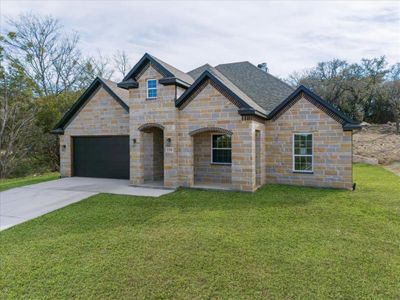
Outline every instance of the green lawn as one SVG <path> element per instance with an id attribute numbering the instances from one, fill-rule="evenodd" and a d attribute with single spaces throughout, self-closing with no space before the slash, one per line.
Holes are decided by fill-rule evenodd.
<path id="1" fill-rule="evenodd" d="M 58 172 L 54 172 L 52 173 L 48 173 L 41 175 L 31 176 L 20 178 L 4 179 L 0 179 L 0 191 L 4 191 L 9 189 L 23 186 L 42 182 L 57 179 L 59 178 L 59 174 Z"/>
<path id="2" fill-rule="evenodd" d="M 321 299 L 326 298 L 357 299 L 400 299 L 400 178 L 380 167 L 356 165 L 354 169 L 357 188 L 356 192 L 271 185 L 267 185 L 255 193 L 214 192 L 183 189 L 159 198 L 120 196 L 101 194 L 0 233 L 0 298 L 54 299 L 59 298 L 130 299 L 184 299 Z"/>

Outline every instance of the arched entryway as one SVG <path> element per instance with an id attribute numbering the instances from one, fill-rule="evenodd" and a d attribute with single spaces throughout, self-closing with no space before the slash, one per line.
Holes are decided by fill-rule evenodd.
<path id="1" fill-rule="evenodd" d="M 148 123 L 141 126 L 139 128 L 143 135 L 143 145 L 144 151 L 143 162 L 144 172 L 143 176 L 144 180 L 144 184 L 155 186 L 164 186 L 164 127 L 161 125 L 152 123 Z"/>
<path id="2" fill-rule="evenodd" d="M 232 184 L 232 132 L 223 128 L 213 127 L 206 127 L 191 132 L 190 134 L 193 140 L 193 183 L 195 187 L 207 187 L 230 188 Z"/>

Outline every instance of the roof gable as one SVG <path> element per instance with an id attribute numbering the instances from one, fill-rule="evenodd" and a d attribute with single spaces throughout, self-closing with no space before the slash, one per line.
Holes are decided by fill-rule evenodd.
<path id="1" fill-rule="evenodd" d="M 321 98 L 301 84 L 297 89 L 276 107 L 268 116 L 269 119 L 276 120 L 295 103 L 303 97 L 310 102 L 326 113 L 342 125 L 344 130 L 351 130 L 360 128 L 360 124 L 346 116 L 344 113 L 340 111 L 331 104 Z"/>
<path id="2" fill-rule="evenodd" d="M 183 72 L 155 57 L 145 52 L 145 54 L 136 64 L 131 70 L 124 78 L 122 82 L 118 83 L 118 87 L 126 89 L 137 88 L 138 86 L 137 79 L 143 70 L 150 64 L 164 77 L 158 81 L 163 85 L 175 84 L 187 88 L 193 81 L 191 76 Z"/>
<path id="3" fill-rule="evenodd" d="M 205 64 L 192 70 L 187 73 L 189 75 L 195 80 L 206 70 L 209 70 L 213 68 L 209 63 Z"/>
<path id="4" fill-rule="evenodd" d="M 188 103 L 202 86 L 208 82 L 209 82 L 219 91 L 240 109 L 237 111 L 242 115 L 257 115 L 262 117 L 266 117 L 266 115 L 262 108 L 257 106 L 256 104 L 243 93 L 232 84 L 230 82 L 216 74 L 210 69 L 206 69 L 196 80 L 176 101 L 176 107 L 183 108 L 186 103 Z"/>
<path id="5" fill-rule="evenodd" d="M 97 76 L 96 78 L 72 106 L 64 115 L 51 132 L 57 134 L 63 134 L 65 128 L 73 118 L 87 102 L 90 98 L 98 89 L 100 87 L 104 88 L 125 110 L 129 112 L 129 108 L 122 98 L 123 97 L 127 99 L 126 91 L 120 91 L 120 88 L 117 87 L 115 83 L 109 80 L 104 80 Z"/>

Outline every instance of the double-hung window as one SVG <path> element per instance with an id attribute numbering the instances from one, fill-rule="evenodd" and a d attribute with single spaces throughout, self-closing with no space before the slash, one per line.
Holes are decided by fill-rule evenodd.
<path id="1" fill-rule="evenodd" d="M 155 79 L 148 79 L 147 82 L 147 99 L 153 99 L 157 98 L 157 80 Z"/>
<path id="2" fill-rule="evenodd" d="M 309 173 L 313 172 L 313 137 L 311 133 L 295 133 L 293 137 L 293 171 L 298 172 L 302 172 Z"/>
<path id="3" fill-rule="evenodd" d="M 231 164 L 232 161 L 231 156 L 232 156 L 231 137 L 230 135 L 217 134 L 213 134 L 212 137 L 212 150 L 211 148 L 212 156 L 212 163 L 221 164 Z"/>

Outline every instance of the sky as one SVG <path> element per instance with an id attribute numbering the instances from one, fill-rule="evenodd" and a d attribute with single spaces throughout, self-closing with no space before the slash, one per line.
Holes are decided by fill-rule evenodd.
<path id="1" fill-rule="evenodd" d="M 314 66 L 317 62 L 340 58 L 354 63 L 362 58 L 370 58 L 385 55 L 390 64 L 400 62 L 400 1 L 245 1 L 107 1 L 103 0 L 69 1 L 15 1 L 0 0 L 0 30 L 3 34 L 8 29 L 7 20 L 28 12 L 44 15 L 51 15 L 59 19 L 66 31 L 77 31 L 80 36 L 80 46 L 84 54 L 93 55 L 100 51 L 105 55 L 111 55 L 117 50 L 122 50 L 127 53 L 133 65 L 147 52 L 186 72 L 208 62 L 214 66 L 221 63 L 248 61 L 254 64 L 267 62 L 270 73 L 283 78 L 295 71 L 301 71 Z"/>

